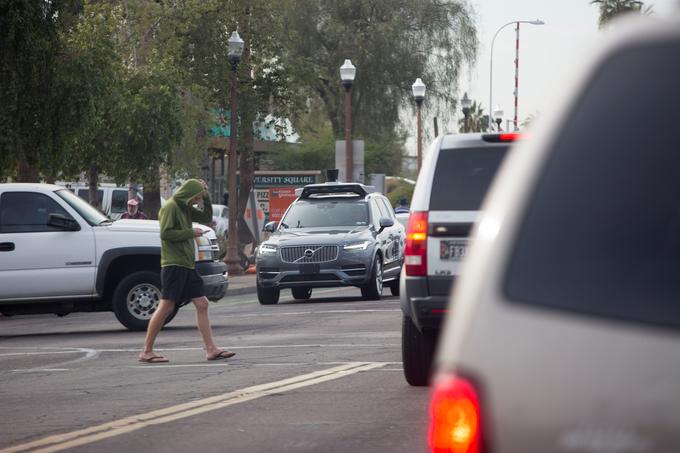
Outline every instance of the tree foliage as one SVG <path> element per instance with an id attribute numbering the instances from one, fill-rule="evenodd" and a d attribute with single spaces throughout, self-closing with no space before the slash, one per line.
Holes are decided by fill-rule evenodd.
<path id="1" fill-rule="evenodd" d="M 591 0 L 590 4 L 595 4 L 599 6 L 600 11 L 599 20 L 599 25 L 601 29 L 603 27 L 613 19 L 622 15 L 631 13 L 642 14 L 650 14 L 652 10 L 651 6 L 644 7 L 644 1 L 632 0 Z"/>
<path id="2" fill-rule="evenodd" d="M 468 132 L 486 132 L 488 129 L 488 114 L 484 114 L 483 107 L 477 101 L 473 101 L 470 107 L 468 123 Z M 465 130 L 465 118 L 460 118 L 458 122 L 458 127 L 461 131 Z"/>
<path id="3" fill-rule="evenodd" d="M 467 4 L 460 0 L 385 0 L 378 2 L 370 0 L 302 0 L 285 3 L 285 23 L 283 39 L 287 58 L 295 67 L 300 85 L 306 89 L 309 96 L 316 95 L 323 101 L 336 138 L 342 137 L 344 91 L 339 76 L 339 67 L 348 57 L 358 69 L 352 92 L 352 108 L 354 136 L 361 138 L 384 137 L 394 133 L 400 123 L 399 115 L 402 108 L 413 105 L 411 85 L 418 76 L 428 85 L 428 104 L 436 109 L 452 110 L 456 105 L 458 76 L 463 65 L 474 61 L 477 45 L 476 31 Z"/>

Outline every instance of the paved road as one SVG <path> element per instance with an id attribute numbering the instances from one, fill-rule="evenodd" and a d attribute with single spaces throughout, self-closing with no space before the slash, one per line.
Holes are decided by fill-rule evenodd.
<path id="1" fill-rule="evenodd" d="M 145 334 L 123 330 L 111 313 L 73 314 L 63 318 L 52 316 L 25 316 L 0 320 L 0 453 L 12 451 L 143 452 L 191 451 L 210 452 L 425 452 L 428 389 L 410 387 L 404 382 L 400 360 L 400 334 L 401 316 L 397 298 L 390 297 L 378 302 L 361 301 L 358 289 L 316 290 L 311 302 L 292 301 L 288 291 L 277 306 L 260 306 L 252 295 L 234 297 L 211 307 L 211 320 L 218 345 L 237 352 L 237 356 L 227 361 L 207 362 L 193 320 L 193 307 L 185 307 L 160 335 L 157 349 L 172 361 L 168 364 L 141 364 L 135 358 Z"/>

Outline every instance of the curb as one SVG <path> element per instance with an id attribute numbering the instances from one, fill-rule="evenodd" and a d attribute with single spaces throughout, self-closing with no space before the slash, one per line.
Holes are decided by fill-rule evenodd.
<path id="1" fill-rule="evenodd" d="M 253 287 L 245 287 L 233 289 L 228 288 L 225 297 L 235 296 L 239 295 L 254 294 L 258 291 L 257 290 L 256 286 L 251 286 Z"/>

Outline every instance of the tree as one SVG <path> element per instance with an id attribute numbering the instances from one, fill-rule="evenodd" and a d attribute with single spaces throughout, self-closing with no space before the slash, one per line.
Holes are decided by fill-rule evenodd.
<path id="1" fill-rule="evenodd" d="M 643 1 L 633 0 L 591 0 L 590 4 L 595 4 L 599 5 L 600 12 L 599 19 L 599 25 L 601 29 L 603 27 L 613 19 L 624 14 L 631 13 L 643 14 L 647 15 L 651 13 L 653 7 L 649 6 L 645 8 Z"/>
<path id="2" fill-rule="evenodd" d="M 60 33 L 70 28 L 76 19 L 82 7 L 81 2 L 7 0 L 0 3 L 0 100 L 0 178 L 13 177 L 20 181 L 38 182 L 42 169 L 54 174 L 54 164 L 62 162 L 66 138 L 77 125 L 82 115 L 82 105 L 75 99 L 65 95 L 70 92 L 69 81 L 69 57 L 61 41 Z"/>
<path id="3" fill-rule="evenodd" d="M 480 103 L 473 101 L 470 108 L 469 117 L 469 132 L 486 132 L 488 129 L 488 115 L 484 114 Z M 465 118 L 461 118 L 458 122 L 459 130 L 465 130 Z"/>
<path id="4" fill-rule="evenodd" d="M 465 1 L 453 0 L 385 0 L 378 2 L 370 0 L 309 0 L 284 3 L 285 25 L 283 32 L 285 58 L 296 70 L 296 76 L 300 86 L 307 90 L 307 96 L 315 95 L 322 100 L 336 137 L 342 138 L 344 89 L 341 84 L 338 70 L 344 59 L 350 58 L 357 68 L 357 75 L 352 90 L 352 103 L 354 136 L 366 139 L 393 135 L 400 124 L 399 113 L 404 107 L 413 108 L 411 85 L 418 76 L 428 85 L 428 102 L 432 111 L 452 111 L 456 104 L 458 76 L 463 65 L 474 61 L 477 45 L 476 31 Z"/>

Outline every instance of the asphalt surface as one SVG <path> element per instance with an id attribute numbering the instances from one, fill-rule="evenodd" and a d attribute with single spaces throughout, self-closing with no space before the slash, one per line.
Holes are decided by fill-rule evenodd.
<path id="1" fill-rule="evenodd" d="M 210 316 L 217 345 L 238 353 L 233 359 L 207 362 L 195 324 L 193 306 L 185 307 L 159 335 L 156 351 L 170 358 L 169 364 L 142 364 L 136 360 L 145 333 L 126 331 L 111 313 L 76 313 L 62 318 L 47 315 L 0 318 L 0 453 L 29 451 L 124 452 L 198 451 L 204 452 L 426 452 L 428 389 L 410 387 L 403 379 L 400 350 L 401 314 L 397 298 L 391 296 L 376 302 L 362 301 L 357 289 L 316 290 L 309 302 L 293 301 L 286 290 L 277 306 L 259 306 L 254 295 L 232 296 L 211 306 Z"/>

